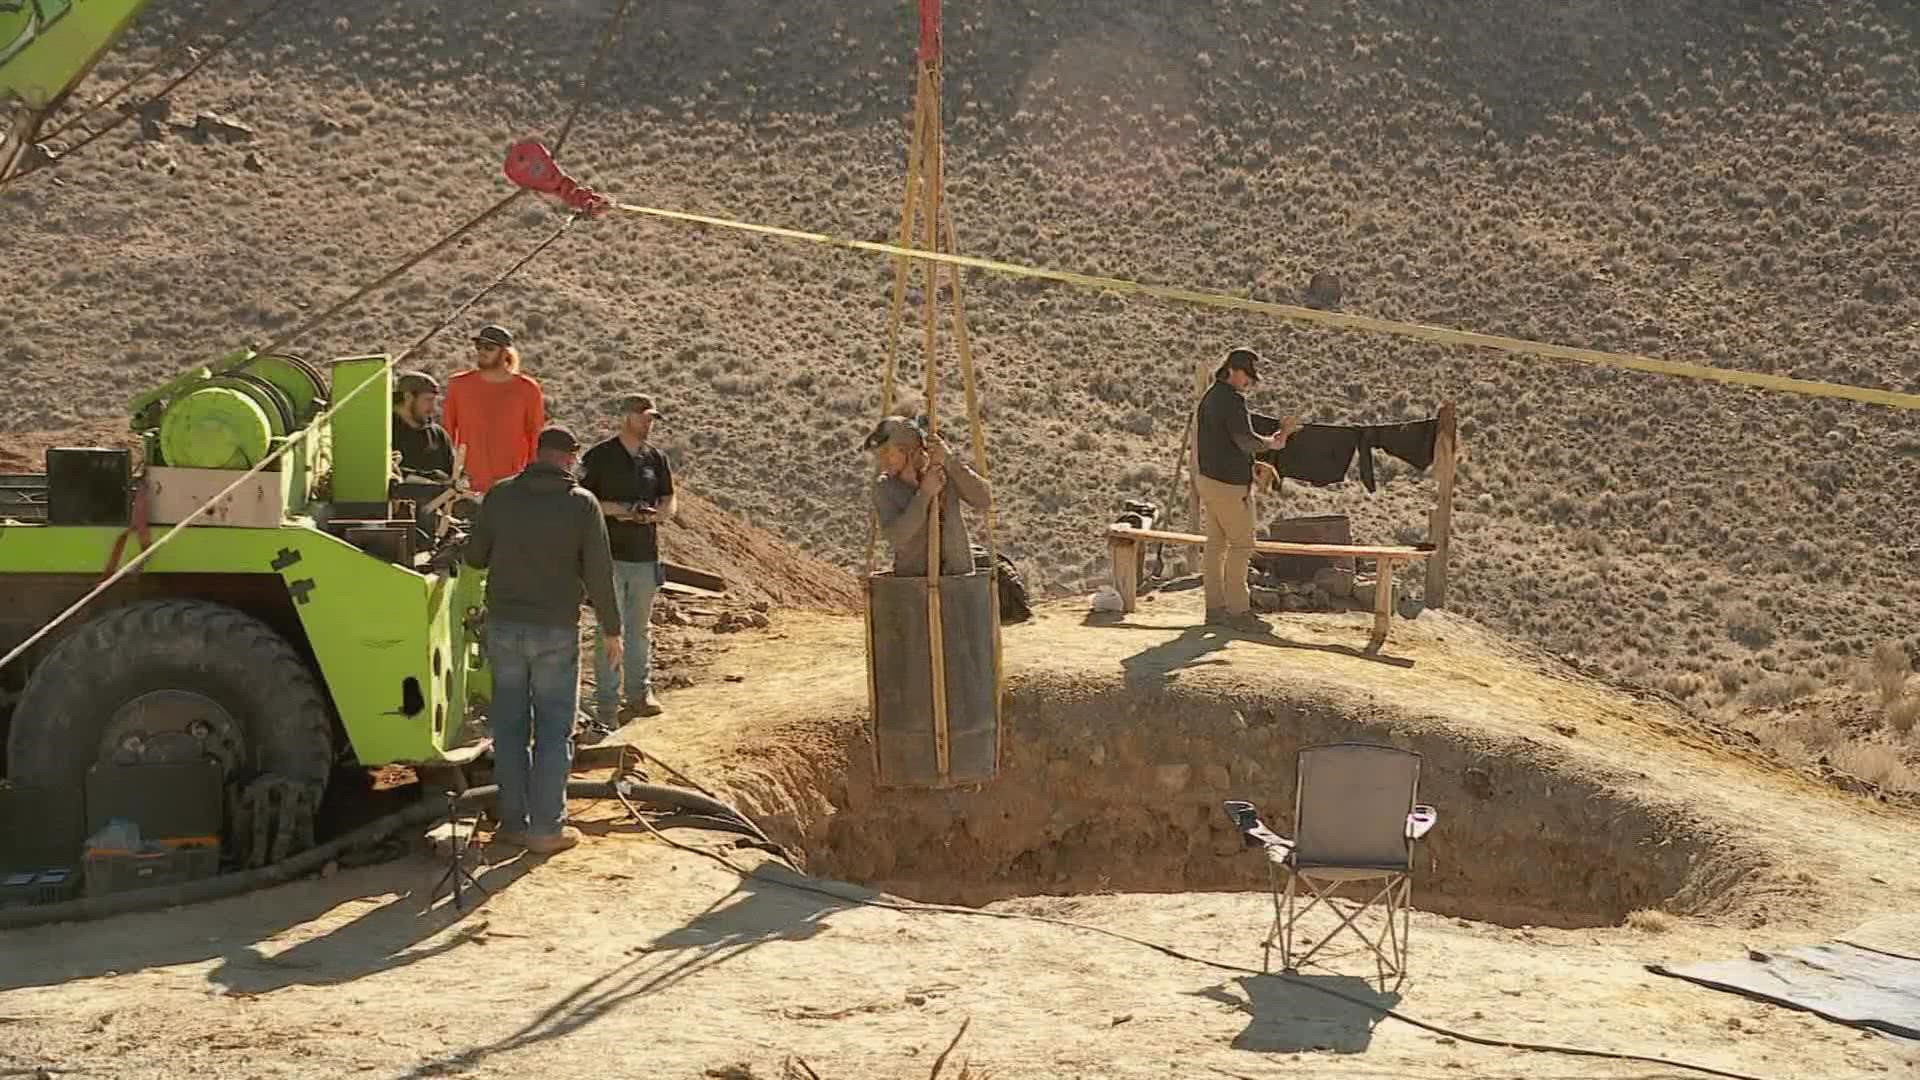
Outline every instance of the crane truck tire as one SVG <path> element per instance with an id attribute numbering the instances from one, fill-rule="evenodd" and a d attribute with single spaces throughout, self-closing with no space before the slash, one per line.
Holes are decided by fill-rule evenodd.
<path id="1" fill-rule="evenodd" d="M 312 845 L 313 819 L 332 767 L 332 711 L 318 679 L 292 645 L 261 620 L 225 605 L 193 599 L 141 601 L 103 613 L 72 632 L 32 671 L 15 710 L 8 741 L 8 773 L 17 781 L 79 789 L 94 763 L 163 764 L 214 758 L 225 769 L 228 840 L 241 865 L 265 865 Z"/>

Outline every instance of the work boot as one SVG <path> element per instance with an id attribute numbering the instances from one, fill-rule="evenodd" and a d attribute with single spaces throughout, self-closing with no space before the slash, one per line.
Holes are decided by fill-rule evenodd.
<path id="1" fill-rule="evenodd" d="M 527 834 L 521 831 L 500 831 L 492 834 L 491 843 L 514 848 L 524 848 L 527 844 Z"/>
<path id="2" fill-rule="evenodd" d="M 655 693 L 649 688 L 645 693 L 641 701 L 634 709 L 637 715 L 643 717 L 651 717 L 660 715 L 664 711 L 663 707 Z"/>
<path id="3" fill-rule="evenodd" d="M 1206 625 L 1229 625 L 1230 617 L 1224 608 L 1207 608 L 1204 621 Z"/>
<path id="4" fill-rule="evenodd" d="M 532 854 L 549 855 L 572 848 L 578 844 L 582 835 L 578 829 L 570 826 L 565 826 L 556 834 L 526 836 L 524 846 Z"/>

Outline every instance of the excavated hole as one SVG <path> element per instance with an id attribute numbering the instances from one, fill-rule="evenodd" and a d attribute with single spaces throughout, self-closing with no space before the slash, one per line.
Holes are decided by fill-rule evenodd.
<path id="1" fill-rule="evenodd" d="M 1291 826 L 1294 753 L 1303 745 L 1351 740 L 1388 743 L 1423 754 L 1420 800 L 1438 807 L 1440 823 L 1419 847 L 1413 902 L 1422 910 L 1508 926 L 1611 927 L 1641 908 L 1700 915 L 1725 908 L 1758 860 L 1675 815 L 1549 765 L 1544 748 L 1528 748 L 1527 758 L 1498 754 L 1449 735 L 1294 703 L 1226 698 L 1178 689 L 1120 690 L 1092 696 L 1027 688 L 1010 691 L 1001 776 L 977 792 L 876 792 L 859 769 L 831 787 L 834 812 L 818 819 L 806 842 L 808 869 L 921 900 L 975 905 L 1016 896 L 1266 889 L 1266 868 L 1259 854 L 1245 850 L 1220 805 L 1227 798 L 1251 799 L 1270 826 L 1284 835 Z"/>

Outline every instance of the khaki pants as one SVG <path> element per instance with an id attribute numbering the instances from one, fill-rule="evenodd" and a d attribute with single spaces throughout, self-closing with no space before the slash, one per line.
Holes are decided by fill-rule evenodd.
<path id="1" fill-rule="evenodd" d="M 1249 564 L 1254 549 L 1255 535 L 1250 500 L 1250 485 L 1227 484 L 1204 476 L 1196 476 L 1198 492 L 1208 520 L 1203 558 L 1203 576 L 1206 608 L 1211 612 L 1223 612 L 1232 615 L 1248 613 L 1251 609 L 1248 581 Z"/>

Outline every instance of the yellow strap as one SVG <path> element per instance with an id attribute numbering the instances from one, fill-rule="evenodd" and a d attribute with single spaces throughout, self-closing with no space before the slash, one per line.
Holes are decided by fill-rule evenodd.
<path id="1" fill-rule="evenodd" d="M 1920 395 L 1664 360 L 1639 355 L 1588 349 L 1248 299 L 1190 289 L 1029 266 L 963 255 L 930 251 L 692 213 L 615 202 L 615 208 L 625 212 L 897 257 L 927 260 L 1021 277 L 1050 280 L 1085 287 L 1269 315 L 1346 329 L 1372 331 L 1440 343 L 1488 348 L 1510 353 L 1547 356 L 1584 363 L 1818 397 L 1836 398 L 1920 411 Z"/>

